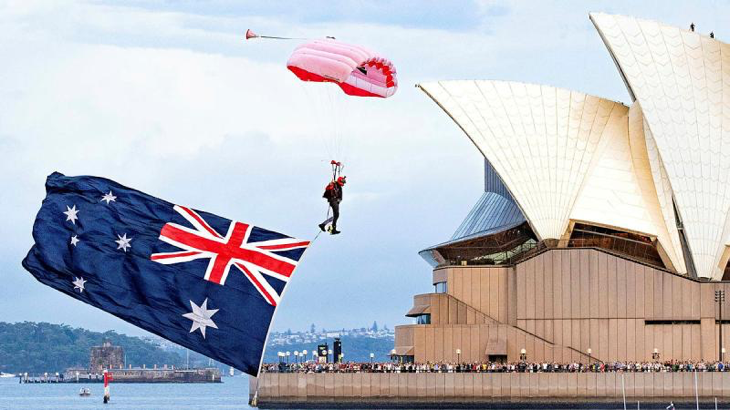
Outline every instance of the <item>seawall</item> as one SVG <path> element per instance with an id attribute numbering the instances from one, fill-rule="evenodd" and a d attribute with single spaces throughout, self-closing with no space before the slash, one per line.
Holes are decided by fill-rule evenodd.
<path id="1" fill-rule="evenodd" d="M 676 372 L 672 373 L 323 373 L 315 374 L 293 373 L 265 373 L 256 378 L 250 377 L 250 399 L 257 393 L 257 405 L 262 408 L 283 407 L 425 407 L 449 404 L 464 406 L 502 405 L 507 404 L 544 406 L 548 403 L 579 404 L 589 405 L 602 403 L 599 407 L 613 407 L 608 405 L 622 403 L 624 388 L 627 402 L 635 409 L 637 401 L 647 408 L 652 402 L 663 407 L 670 403 L 695 403 L 695 373 Z M 715 397 L 724 409 L 730 401 L 730 372 L 698 372 L 696 376 L 697 390 L 700 402 L 714 405 Z"/>

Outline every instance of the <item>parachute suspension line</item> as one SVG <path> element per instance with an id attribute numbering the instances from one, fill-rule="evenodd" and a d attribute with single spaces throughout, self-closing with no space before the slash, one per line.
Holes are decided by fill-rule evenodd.
<path id="1" fill-rule="evenodd" d="M 253 38 L 269 39 L 280 40 L 308 40 L 307 38 L 291 37 L 270 36 L 264 35 L 257 35 L 254 37 L 250 37 Z M 249 39 L 251 38 L 246 38 Z"/>
<path id="2" fill-rule="evenodd" d="M 348 102 L 343 93 L 339 92 L 334 95 L 334 102 L 336 114 L 336 129 L 337 157 L 338 161 L 345 161 L 344 156 L 347 150 L 345 145 L 350 138 L 350 136 L 344 134 L 347 129 L 351 128 L 350 122 L 345 118 L 348 112 L 347 107 Z"/>
<path id="3" fill-rule="evenodd" d="M 339 158 L 340 153 L 339 150 L 337 127 L 338 118 L 337 117 L 338 113 L 335 111 L 335 107 L 334 100 L 330 85 L 327 84 L 326 102 L 326 111 L 328 114 L 330 129 L 330 137 L 332 140 L 334 154 L 336 158 Z"/>
<path id="4" fill-rule="evenodd" d="M 352 118 L 353 117 L 354 107 L 351 107 L 356 103 L 352 99 L 346 98 L 346 94 L 339 93 L 336 97 L 340 100 L 338 106 L 340 111 L 338 118 L 340 126 L 339 133 L 339 149 L 340 151 L 338 159 L 343 165 L 341 166 L 340 171 L 342 173 L 344 169 L 344 164 L 347 164 L 349 160 L 348 154 L 350 151 L 349 147 L 353 138 L 352 133 L 354 129 Z"/>
<path id="5" fill-rule="evenodd" d="M 329 132 L 329 140 L 331 148 L 330 156 L 338 161 L 342 159 L 345 151 L 344 144 L 348 139 L 343 133 L 345 121 L 344 116 L 347 111 L 345 105 L 346 99 L 340 89 L 336 87 L 336 83 L 332 83 L 321 88 L 326 89 L 322 95 L 324 108 L 323 111 L 327 113 L 326 121 L 330 127 Z"/>
<path id="6" fill-rule="evenodd" d="M 333 149 L 330 138 L 328 136 L 329 131 L 324 124 L 322 99 L 321 90 L 318 86 L 313 89 L 309 89 L 312 85 L 312 83 L 306 82 L 297 82 L 306 95 L 307 105 L 307 110 L 309 114 L 309 118 L 313 119 L 315 125 L 317 137 L 321 145 L 326 150 L 328 160 L 334 157 Z"/>
<path id="7" fill-rule="evenodd" d="M 335 102 L 336 95 L 340 93 L 335 83 L 330 83 L 317 87 L 319 100 L 319 112 L 323 124 L 327 124 L 324 136 L 330 158 L 335 158 L 339 159 L 341 153 L 338 141 L 338 127 L 339 119 L 338 106 Z"/>
<path id="8" fill-rule="evenodd" d="M 337 156 L 337 148 L 335 142 L 333 131 L 333 120 L 331 98 L 331 89 L 326 83 L 324 87 L 312 87 L 316 89 L 315 93 L 317 97 L 317 115 L 319 116 L 322 127 L 322 136 L 324 140 L 328 155 L 331 157 Z"/>
<path id="9" fill-rule="evenodd" d="M 292 37 L 274 36 L 263 35 L 259 35 L 255 33 L 251 30 L 247 29 L 245 36 L 246 40 L 254 39 L 258 38 L 263 39 L 286 40 L 311 40 L 307 38 Z"/>

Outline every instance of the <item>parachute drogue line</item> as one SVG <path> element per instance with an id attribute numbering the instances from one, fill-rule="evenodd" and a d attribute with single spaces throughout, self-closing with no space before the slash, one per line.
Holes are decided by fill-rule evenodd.
<path id="1" fill-rule="evenodd" d="M 287 37 L 275 36 L 259 35 L 254 32 L 250 29 L 247 29 L 245 36 L 246 40 L 248 40 L 258 38 L 266 39 L 287 40 L 310 40 L 306 38 Z"/>

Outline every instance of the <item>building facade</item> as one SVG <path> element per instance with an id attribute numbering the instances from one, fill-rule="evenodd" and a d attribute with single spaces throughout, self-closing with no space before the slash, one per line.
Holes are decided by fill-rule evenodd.
<path id="1" fill-rule="evenodd" d="M 698 33 L 635 18 L 597 13 L 589 15 L 613 58 L 634 102 L 629 105 L 550 86 L 498 81 L 442 81 L 419 84 L 420 88 L 450 116 L 485 157 L 485 192 L 450 240 L 423 250 L 420 255 L 433 266 L 434 293 L 416 296 L 407 316 L 415 318 L 416 324 L 396 328 L 396 354 L 409 361 L 444 361 L 526 360 L 563 362 L 671 360 L 717 360 L 719 353 L 716 290 L 726 290 L 730 247 L 730 45 Z"/>

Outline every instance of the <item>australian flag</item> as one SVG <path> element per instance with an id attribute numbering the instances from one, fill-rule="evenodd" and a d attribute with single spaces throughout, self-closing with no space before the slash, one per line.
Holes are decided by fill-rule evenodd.
<path id="1" fill-rule="evenodd" d="M 252 375 L 258 374 L 271 321 L 282 294 L 309 242 L 241 222 L 229 220 L 212 214 L 173 204 L 103 178 L 86 176 L 68 177 L 54 172 L 46 181 L 47 195 L 36 218 L 33 230 L 34 243 L 22 265 L 40 282 L 169 340 Z"/>

